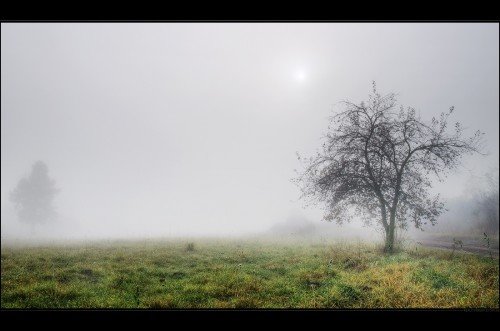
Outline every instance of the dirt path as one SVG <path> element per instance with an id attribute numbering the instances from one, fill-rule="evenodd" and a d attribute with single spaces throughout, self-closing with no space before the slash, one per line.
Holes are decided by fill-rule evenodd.
<path id="1" fill-rule="evenodd" d="M 477 246 L 473 245 L 463 244 L 463 247 L 459 247 L 456 251 L 458 252 L 463 251 L 483 256 L 490 256 L 490 252 L 493 257 L 497 259 L 499 258 L 499 250 L 491 248 L 490 250 L 485 247 Z M 453 242 L 443 241 L 428 239 L 423 239 L 418 241 L 424 246 L 439 248 L 451 250 L 453 249 Z"/>

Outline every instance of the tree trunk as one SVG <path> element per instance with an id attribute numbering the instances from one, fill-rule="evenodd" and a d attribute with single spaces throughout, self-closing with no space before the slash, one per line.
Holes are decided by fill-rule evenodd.
<path id="1" fill-rule="evenodd" d="M 395 233 L 395 212 L 391 211 L 390 216 L 390 220 L 387 228 L 386 231 L 385 246 L 384 251 L 387 253 L 393 253 L 394 249 Z"/>
<path id="2" fill-rule="evenodd" d="M 385 206 L 383 202 L 381 202 L 381 208 L 382 224 L 384 228 L 385 232 L 385 243 L 384 252 L 388 252 L 388 253 L 392 252 L 392 250 L 394 239 L 394 230 L 391 231 L 391 222 L 387 220 L 387 211 Z M 392 219 L 392 212 L 389 217 L 391 221 Z"/>

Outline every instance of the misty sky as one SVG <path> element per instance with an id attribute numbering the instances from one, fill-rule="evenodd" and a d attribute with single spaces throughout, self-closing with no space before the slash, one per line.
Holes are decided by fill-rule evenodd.
<path id="1" fill-rule="evenodd" d="M 485 150 L 490 155 L 465 158 L 464 166 L 435 189 L 448 199 L 462 194 L 471 175 L 479 175 L 499 165 L 499 24 L 461 24 L 217 23 L 128 23 L 76 24 L 68 23 L 40 24 L 1 23 L 1 185 L 2 239 L 19 230 L 8 197 L 20 178 L 28 174 L 35 160 L 44 160 L 61 191 L 54 202 L 60 215 L 58 232 L 68 236 L 151 236 L 196 234 L 223 235 L 265 230 L 293 214 L 302 213 L 311 220 L 320 221 L 320 210 L 302 208 L 297 187 L 290 181 L 299 165 L 295 152 L 310 156 L 321 144 L 321 137 L 328 125 L 327 118 L 344 98 L 360 103 L 370 92 L 373 79 L 381 93 L 396 92 L 401 103 L 415 108 L 427 119 L 455 105 L 453 121 L 458 120 L 472 132 L 478 128 L 485 133 Z"/>

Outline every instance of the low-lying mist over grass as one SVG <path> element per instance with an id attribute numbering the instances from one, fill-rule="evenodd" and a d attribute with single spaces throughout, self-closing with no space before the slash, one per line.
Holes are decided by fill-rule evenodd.
<path id="1" fill-rule="evenodd" d="M 498 308 L 499 278 L 498 261 L 462 252 L 436 251 L 414 245 L 408 246 L 406 250 L 388 256 L 382 253 L 383 246 L 349 241 L 340 242 L 297 240 L 248 240 L 182 239 L 182 240 L 98 243 L 63 246 L 41 246 L 34 248 L 2 248 L 2 308 L 151 308 L 155 309 L 192 308 L 466 308 Z"/>

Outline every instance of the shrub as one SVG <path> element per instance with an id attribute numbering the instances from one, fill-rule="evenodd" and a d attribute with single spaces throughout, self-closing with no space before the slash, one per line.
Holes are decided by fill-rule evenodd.
<path id="1" fill-rule="evenodd" d="M 191 252 L 195 250 L 195 246 L 194 243 L 190 242 L 191 243 L 187 243 L 186 248 L 186 250 L 187 252 Z"/>

